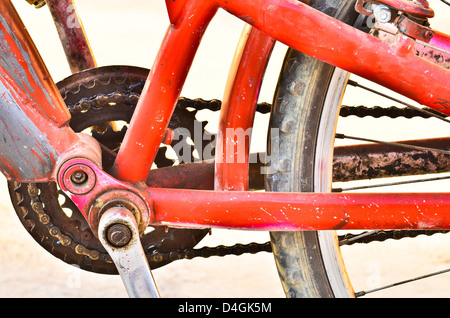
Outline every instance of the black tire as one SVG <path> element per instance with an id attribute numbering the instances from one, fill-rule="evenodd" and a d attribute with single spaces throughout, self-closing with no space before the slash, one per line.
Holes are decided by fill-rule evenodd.
<path id="1" fill-rule="evenodd" d="M 291 49 L 287 53 L 283 65 L 274 98 L 270 122 L 270 128 L 278 128 L 279 139 L 277 147 L 271 147 L 270 137 L 268 151 L 272 157 L 279 158 L 275 173 L 267 176 L 266 181 L 266 190 L 281 192 L 311 192 L 324 191 L 315 187 L 315 157 L 322 114 L 325 101 L 335 69 L 334 67 Z M 319 231 L 301 231 L 299 232 L 271 232 L 271 238 L 273 251 L 280 279 L 287 297 L 337 297 L 352 296 L 353 292 L 344 272 L 340 272 L 339 284 L 344 286 L 344 291 L 338 291 L 334 288 L 330 271 L 326 266 L 322 252 Z M 354 25 L 358 15 L 354 9 L 354 1 L 330 0 L 315 0 L 309 4 L 315 8 L 348 24 Z M 339 81 L 347 81 L 347 76 Z M 339 255 L 335 255 L 339 263 Z M 277 155 L 272 154 L 278 151 Z"/>

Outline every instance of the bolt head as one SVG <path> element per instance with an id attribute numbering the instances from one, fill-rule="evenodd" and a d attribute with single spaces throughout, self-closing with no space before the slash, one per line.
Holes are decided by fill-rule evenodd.
<path id="1" fill-rule="evenodd" d="M 130 229 L 124 224 L 113 224 L 108 228 L 106 237 L 109 243 L 114 246 L 117 247 L 123 247 L 125 246 L 130 242 L 132 237 L 132 233 Z"/>
<path id="2" fill-rule="evenodd" d="M 94 170 L 88 166 L 84 164 L 80 164 L 76 163 L 68 167 L 63 173 L 62 179 L 62 183 L 67 190 L 73 194 L 78 195 L 82 195 L 87 193 L 91 191 L 94 187 L 96 183 L 96 176 Z"/>
<path id="3" fill-rule="evenodd" d="M 80 170 L 78 170 L 71 174 L 71 177 L 70 175 L 72 182 L 74 182 L 76 184 L 82 184 L 87 181 L 88 176 L 87 175 L 84 171 Z"/>
<path id="4" fill-rule="evenodd" d="M 391 9 L 388 7 L 384 5 L 375 5 L 373 9 L 373 13 L 377 22 L 382 23 L 388 23 L 391 19 L 392 15 L 391 14 Z"/>

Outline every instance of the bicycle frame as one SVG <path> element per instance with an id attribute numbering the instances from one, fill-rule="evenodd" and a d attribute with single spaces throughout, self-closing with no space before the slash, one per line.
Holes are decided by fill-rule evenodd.
<path id="1" fill-rule="evenodd" d="M 237 163 L 236 143 L 223 132 L 227 129 L 243 129 L 252 128 L 256 102 L 265 67 L 275 40 L 338 67 L 373 81 L 445 114 L 450 115 L 450 102 L 449 71 L 414 54 L 415 40 L 401 35 L 397 42 L 389 44 L 338 21 L 300 2 L 292 0 L 244 0 L 240 1 L 210 0 L 201 1 L 184 0 L 180 1 L 166 1 L 171 22 L 136 109 L 111 173 L 118 181 L 113 182 L 98 171 L 98 177 L 104 188 L 131 189 L 145 198 L 151 212 L 149 223 L 193 227 L 215 227 L 276 230 L 361 229 L 420 229 L 450 229 L 448 214 L 450 203 L 449 193 L 419 194 L 363 194 L 260 193 L 248 192 L 248 145 L 245 145 L 246 156 L 244 163 Z M 59 181 L 61 177 L 60 167 L 69 158 L 84 158 L 86 165 L 96 172 L 100 163 L 98 146 L 70 129 L 67 124 L 70 116 L 46 68 L 11 3 L 7 0 L 0 3 L 0 34 L 2 46 L 1 77 L 3 138 L 0 142 L 1 170 L 8 178 L 23 182 Z M 245 31 L 233 65 L 221 115 L 214 187 L 216 191 L 198 190 L 159 189 L 144 186 L 144 182 L 155 183 L 150 172 L 152 164 L 164 135 L 204 31 L 220 7 L 253 26 Z M 435 44 L 448 45 L 449 37 L 441 33 L 435 33 Z M 88 194 L 78 196 L 71 193 L 71 197 L 83 210 Z M 199 178 L 196 189 L 207 181 Z M 390 70 L 398 68 L 403 72 L 393 74 Z"/>

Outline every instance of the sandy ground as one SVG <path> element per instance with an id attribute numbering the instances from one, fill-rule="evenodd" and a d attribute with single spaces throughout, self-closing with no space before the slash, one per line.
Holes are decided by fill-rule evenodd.
<path id="1" fill-rule="evenodd" d="M 0 204 L 0 297 L 127 297 L 126 293 L 118 276 L 99 275 L 80 270 L 53 257 L 39 246 L 22 227 L 10 203 L 5 181 L 1 179 Z M 128 1 L 78 0 L 77 4 L 99 65 L 126 64 L 150 68 L 168 23 L 163 1 L 133 0 Z M 272 257 L 268 252 L 254 255 L 217 257 L 176 262 L 153 272 L 163 297 L 284 297 Z M 343 249 L 349 271 L 357 289 L 367 290 L 385 284 L 427 273 L 429 268 L 439 270 L 450 267 L 450 242 L 448 237 L 436 236 L 430 239 L 411 240 Z M 236 42 L 242 29 L 243 23 L 221 11 L 205 36 L 196 60 L 203 63 L 195 62 L 182 95 L 188 97 L 221 98 L 227 75 L 227 66 L 231 60 Z M 34 10 L 24 0 L 13 0 L 20 12 L 55 80 L 59 81 L 70 73 L 66 63 L 47 9 Z M 264 232 L 252 233 L 239 231 L 215 230 L 200 244 L 212 246 L 237 242 L 268 241 L 268 234 Z M 443 288 L 450 284 L 450 273 L 424 282 L 411 284 L 409 292 L 412 297 L 435 297 L 448 296 Z M 379 295 L 385 297 L 405 296 L 405 290 L 399 287 Z M 278 62 L 272 63 L 267 72 L 278 69 L 284 48 L 280 47 L 274 53 Z M 445 17 L 438 12 L 438 24 L 449 25 Z M 270 102 L 273 89 L 266 94 L 263 89 L 262 99 Z M 266 80 L 269 89 L 276 82 L 276 75 Z M 437 0 L 431 0 L 433 8 L 442 8 Z M 439 186 L 442 190 L 450 185 L 446 183 Z"/>

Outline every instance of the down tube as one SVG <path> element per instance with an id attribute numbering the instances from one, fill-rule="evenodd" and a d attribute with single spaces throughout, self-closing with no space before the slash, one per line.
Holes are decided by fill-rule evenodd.
<path id="1" fill-rule="evenodd" d="M 1 0 L 0 5 L 0 129 L 1 134 L 0 143 L 0 170 L 9 179 L 24 182 L 33 182 L 48 181 L 51 177 L 56 164 L 66 150 L 78 142 L 79 138 L 68 126 L 70 115 L 32 40 L 10 0 Z"/>
<path id="2" fill-rule="evenodd" d="M 134 183 L 145 182 L 149 173 L 171 117 L 204 32 L 217 10 L 216 6 L 200 1 L 189 1 L 175 23 L 170 25 L 168 29 L 139 101 L 137 105 L 124 140 L 115 161 L 112 172 L 118 179 Z"/>

